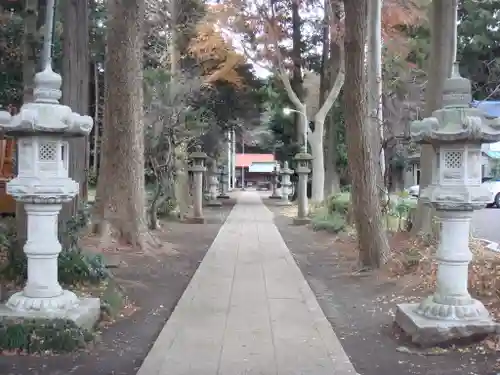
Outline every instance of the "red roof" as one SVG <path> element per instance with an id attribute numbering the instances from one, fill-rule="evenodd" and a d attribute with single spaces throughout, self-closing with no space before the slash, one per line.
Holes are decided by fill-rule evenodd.
<path id="1" fill-rule="evenodd" d="M 251 164 L 255 162 L 255 163 L 260 162 L 274 162 L 275 160 L 274 155 L 272 154 L 248 154 L 244 153 L 246 154 L 236 154 L 236 167 L 250 167 Z"/>

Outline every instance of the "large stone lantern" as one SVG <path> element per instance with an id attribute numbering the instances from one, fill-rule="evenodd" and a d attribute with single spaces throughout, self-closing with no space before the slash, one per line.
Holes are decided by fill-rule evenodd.
<path id="1" fill-rule="evenodd" d="M 273 169 L 272 176 L 272 195 L 268 198 L 273 199 L 281 199 L 281 196 L 278 189 L 279 180 L 279 176 L 280 174 L 278 169 L 278 165 L 275 165 Z"/>
<path id="2" fill-rule="evenodd" d="M 209 190 L 209 199 L 206 206 L 213 207 L 219 207 L 223 204 L 217 199 L 218 195 L 219 182 L 218 173 L 218 169 L 217 164 L 215 158 L 212 162 L 208 178 Z"/>
<path id="3" fill-rule="evenodd" d="M 282 186 L 281 198 L 282 198 L 280 203 L 283 205 L 288 205 L 290 204 L 289 197 L 290 193 L 291 195 L 291 190 L 292 186 L 290 177 L 295 172 L 289 168 L 288 161 L 284 161 L 284 167 L 280 170 L 281 178 L 281 188 Z"/>
<path id="4" fill-rule="evenodd" d="M 89 135 L 93 125 L 92 117 L 75 114 L 69 107 L 60 104 L 62 79 L 48 67 L 35 76 L 34 102 L 23 105 L 18 115 L 12 116 L 7 112 L 0 112 L 0 132 L 17 138 L 18 155 L 17 166 L 19 175 L 7 184 L 7 192 L 18 202 L 23 203 L 27 214 L 27 241 L 23 248 L 27 258 L 28 274 L 26 286 L 23 290 L 11 296 L 6 305 L 7 309 L 2 308 L 0 314 L 12 316 L 35 316 L 74 319 L 77 323 L 88 324 L 97 319 L 99 312 L 99 299 L 80 299 L 73 293 L 67 290 L 63 290 L 58 281 L 58 256 L 61 251 L 61 245 L 58 240 L 58 215 L 64 202 L 70 201 L 79 193 L 79 184 L 68 177 L 68 165 L 69 153 L 68 138 Z"/>
<path id="5" fill-rule="evenodd" d="M 226 166 L 221 165 L 219 169 L 220 189 L 220 190 L 219 194 L 217 198 L 220 199 L 228 199 L 230 198 L 228 194 L 229 187 L 229 174 Z"/>
<path id="6" fill-rule="evenodd" d="M 295 225 L 302 225 L 310 223 L 309 213 L 309 209 L 307 192 L 308 178 L 309 174 L 311 171 L 310 167 L 310 163 L 313 158 L 309 153 L 301 152 L 303 153 L 299 153 L 294 157 L 297 163 L 296 172 L 298 175 L 298 183 L 297 187 L 298 203 L 298 214 L 293 221 Z"/>
<path id="7" fill-rule="evenodd" d="M 194 190 L 193 195 L 193 215 L 188 222 L 195 223 L 204 223 L 203 210 L 203 174 L 206 170 L 205 163 L 206 158 L 207 160 L 207 154 L 202 151 L 199 145 L 196 148 L 195 152 L 191 153 L 190 157 L 192 161 L 192 164 L 189 170 L 193 176 L 193 186 Z"/>
<path id="8" fill-rule="evenodd" d="M 455 64 L 452 75 L 445 83 L 443 97 L 443 108 L 433 112 L 432 116 L 421 121 L 414 121 L 411 126 L 411 136 L 416 143 L 432 145 L 436 152 L 433 167 L 432 183 L 420 192 L 420 199 L 435 208 L 437 217 L 441 224 L 440 242 L 437 253 L 438 266 L 437 277 L 437 285 L 435 293 L 418 304 L 402 304 L 397 307 L 396 321 L 401 328 L 412 337 L 414 342 L 424 345 L 430 345 L 454 339 L 492 333 L 498 329 L 482 303 L 471 297 L 468 291 L 468 267 L 472 257 L 469 247 L 470 224 L 474 210 L 482 209 L 492 200 L 491 194 L 481 183 L 481 144 L 500 141 L 500 118 L 490 119 L 480 109 L 468 107 L 472 99 L 470 81 L 459 76 L 457 63 Z"/>

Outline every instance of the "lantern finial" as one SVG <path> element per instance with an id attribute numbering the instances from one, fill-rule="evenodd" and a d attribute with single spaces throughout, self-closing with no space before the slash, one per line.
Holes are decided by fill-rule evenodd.
<path id="1" fill-rule="evenodd" d="M 468 107 L 472 101 L 472 97 L 471 82 L 466 78 L 460 76 L 459 70 L 459 66 L 458 62 L 455 62 L 452 67 L 451 76 L 447 79 L 445 81 L 443 89 L 443 107 Z"/>

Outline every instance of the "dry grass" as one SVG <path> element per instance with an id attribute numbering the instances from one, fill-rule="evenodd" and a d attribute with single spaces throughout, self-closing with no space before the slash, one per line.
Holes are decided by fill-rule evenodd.
<path id="1" fill-rule="evenodd" d="M 437 262 L 435 258 L 437 247 L 437 243 L 427 243 L 419 238 L 407 239 L 406 245 L 400 247 L 397 251 L 393 251 L 390 259 L 386 266 L 388 272 L 390 277 L 414 276 L 411 279 L 418 280 L 416 287 L 420 290 L 430 292 L 434 290 L 436 286 Z M 500 254 L 488 249 L 485 243 L 479 240 L 473 239 L 469 244 L 473 259 L 469 267 L 469 292 L 489 307 L 490 311 L 496 318 L 500 318 Z"/>

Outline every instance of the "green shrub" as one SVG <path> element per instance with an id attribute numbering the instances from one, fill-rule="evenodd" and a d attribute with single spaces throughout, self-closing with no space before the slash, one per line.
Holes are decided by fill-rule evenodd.
<path id="1" fill-rule="evenodd" d="M 164 199 L 158 207 L 157 212 L 159 217 L 170 217 L 177 207 L 177 203 L 173 198 L 169 197 L 169 198 Z"/>
<path id="2" fill-rule="evenodd" d="M 343 231 L 346 227 L 346 222 L 345 217 L 337 212 L 329 213 L 324 209 L 318 209 L 314 214 L 311 221 L 311 224 L 314 231 L 324 231 L 335 234 Z"/>
<path id="3" fill-rule="evenodd" d="M 77 326 L 74 322 L 68 320 L 60 319 L 49 320 L 43 319 L 4 319 L 0 321 L 0 351 L 20 351 L 33 354 L 35 353 L 39 354 L 48 351 L 59 353 L 69 352 L 84 348 L 94 338 L 93 334 L 89 331 Z"/>
<path id="4" fill-rule="evenodd" d="M 326 206 L 329 214 L 337 213 L 345 217 L 348 215 L 350 204 L 350 194 L 336 194 L 331 196 L 327 198 Z"/>
<path id="5" fill-rule="evenodd" d="M 97 174 L 96 174 L 91 171 L 89 173 L 88 171 L 87 180 L 88 186 L 91 187 L 95 188 L 97 185 L 97 181 L 98 177 Z"/>
<path id="6" fill-rule="evenodd" d="M 17 251 L 17 233 L 15 219 L 11 218 L 4 218 L 0 223 L 0 249 L 7 254 L 6 264 L 2 265 L 3 267 L 0 271 L 0 275 L 10 280 L 18 280 L 19 278 L 26 277 L 27 271 L 27 264 L 24 252 Z"/>
<path id="7" fill-rule="evenodd" d="M 109 274 L 103 256 L 99 254 L 85 254 L 78 248 L 74 248 L 70 250 L 65 250 L 60 253 L 58 263 L 58 270 L 59 280 L 62 284 L 69 285 L 74 285 L 86 283 L 96 284 L 108 278 Z"/>
<path id="8" fill-rule="evenodd" d="M 79 210 L 75 216 L 66 223 L 66 231 L 62 240 L 67 246 L 61 251 L 58 261 L 58 269 L 60 282 L 66 285 L 74 285 L 84 283 L 98 283 L 108 278 L 109 274 L 101 254 L 86 254 L 79 248 L 78 241 L 78 235 L 83 228 L 87 225 L 89 212 L 88 206 Z M 24 252 L 17 250 L 15 222 L 11 221 L 9 226 L 5 221 L 5 229 L 0 237 L 0 244 L 4 249 L 8 249 L 8 259 L 7 264 L 0 272 L 0 276 L 10 280 L 21 282 L 26 280 L 27 276 L 27 261 Z"/>
<path id="9" fill-rule="evenodd" d="M 101 312 L 111 318 L 115 318 L 120 312 L 125 305 L 127 300 L 124 291 L 120 287 L 114 280 L 110 279 L 107 284 L 101 296 Z"/>
<path id="10" fill-rule="evenodd" d="M 416 207 L 416 200 L 409 198 L 404 192 L 398 196 L 397 200 L 391 201 L 390 214 L 391 216 L 396 217 L 398 221 L 397 228 L 398 231 L 407 230 L 411 229 L 412 224 L 411 222 L 413 218 L 412 212 Z"/>
<path id="11" fill-rule="evenodd" d="M 345 185 L 341 186 L 341 189 L 340 189 L 342 193 L 350 193 L 351 189 L 351 185 Z"/>

